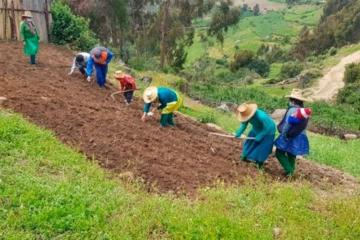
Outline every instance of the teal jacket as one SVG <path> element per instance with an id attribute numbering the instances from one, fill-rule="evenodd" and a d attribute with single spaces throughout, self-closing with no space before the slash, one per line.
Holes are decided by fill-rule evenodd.
<path id="1" fill-rule="evenodd" d="M 177 101 L 178 99 L 176 93 L 172 90 L 168 88 L 162 87 L 158 87 L 158 98 L 161 105 L 157 108 L 160 110 L 160 109 L 164 109 L 167 105 L 168 103 Z M 144 112 L 147 113 L 150 111 L 151 107 L 151 103 L 148 103 L 144 105 Z"/>
<path id="2" fill-rule="evenodd" d="M 268 116 L 268 114 L 263 111 L 258 109 L 252 118 L 246 122 L 242 123 L 239 128 L 235 133 L 235 137 L 239 138 L 244 132 L 246 129 L 249 123 L 253 126 L 251 131 L 255 137 L 255 141 L 260 142 L 265 136 L 270 135 L 274 135 L 276 129 L 274 121 Z"/>

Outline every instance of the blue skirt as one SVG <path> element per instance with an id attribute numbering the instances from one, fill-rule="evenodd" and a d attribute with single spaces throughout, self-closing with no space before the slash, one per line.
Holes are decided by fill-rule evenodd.
<path id="1" fill-rule="evenodd" d="M 308 155 L 309 153 L 309 142 L 307 137 L 305 133 L 301 133 L 301 134 L 295 137 L 290 139 L 285 137 L 284 135 L 281 135 L 276 139 L 275 144 L 276 148 L 283 151 L 291 153 L 291 154 L 296 156 L 303 155 Z"/>
<path id="2" fill-rule="evenodd" d="M 267 135 L 259 142 L 258 142 L 254 140 L 246 140 L 243 146 L 243 148 L 242 157 L 246 157 L 249 160 L 255 161 L 258 163 L 263 163 L 268 157 L 272 152 L 273 144 L 275 136 L 276 135 Z M 254 137 L 256 136 L 254 132 L 252 131 L 251 130 L 248 136 L 250 137 Z"/>

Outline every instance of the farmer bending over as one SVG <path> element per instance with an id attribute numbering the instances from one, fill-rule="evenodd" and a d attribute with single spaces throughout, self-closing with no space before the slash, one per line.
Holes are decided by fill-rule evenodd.
<path id="1" fill-rule="evenodd" d="M 248 139 L 244 142 L 241 160 L 246 161 L 253 161 L 261 168 L 268 157 L 271 154 L 275 135 L 275 124 L 268 114 L 263 111 L 258 109 L 257 104 L 253 103 L 244 103 L 237 108 L 237 117 L 241 123 L 239 129 L 235 132 L 235 137 L 239 139 L 246 129 L 249 123 L 253 126 L 248 136 L 256 139 Z"/>
<path id="2" fill-rule="evenodd" d="M 128 105 L 131 103 L 133 96 L 134 92 L 136 89 L 136 83 L 135 79 L 131 76 L 122 72 L 123 71 L 116 71 L 114 77 L 119 81 L 120 85 L 120 91 L 123 92 L 125 99 L 126 104 Z"/>
<path id="3" fill-rule="evenodd" d="M 104 87 L 106 82 L 106 78 L 108 70 L 108 65 L 111 60 L 112 60 L 113 54 L 110 50 L 104 47 L 96 47 L 90 51 L 90 58 L 87 64 L 86 75 L 87 77 L 87 81 L 91 82 L 91 76 L 93 71 L 93 67 L 95 66 L 96 72 L 96 78 L 97 82 L 100 87 Z"/>
<path id="4" fill-rule="evenodd" d="M 163 87 L 149 87 L 144 91 L 143 98 L 145 103 L 144 108 L 144 113 L 142 117 L 142 121 L 146 122 L 146 117 L 152 114 L 148 112 L 150 112 L 151 104 L 158 100 L 160 104 L 157 109 L 161 111 L 161 116 L 160 123 L 162 127 L 170 126 L 174 126 L 173 116 L 173 112 L 179 109 L 182 103 L 182 100 L 178 93 L 171 89 Z M 152 112 L 156 111 L 154 109 Z"/>
<path id="5" fill-rule="evenodd" d="M 72 75 L 75 69 L 78 68 L 79 71 L 85 76 L 86 76 L 86 70 L 87 64 L 90 58 L 90 54 L 85 52 L 81 52 L 77 54 L 73 61 L 73 63 L 71 69 L 71 70 L 68 75 Z"/>

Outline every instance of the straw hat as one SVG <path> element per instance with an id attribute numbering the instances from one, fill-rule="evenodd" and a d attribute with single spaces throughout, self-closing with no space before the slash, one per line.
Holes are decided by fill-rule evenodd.
<path id="1" fill-rule="evenodd" d="M 32 18 L 32 15 L 30 11 L 25 11 L 25 13 L 21 16 L 24 18 Z"/>
<path id="2" fill-rule="evenodd" d="M 116 79 L 121 78 L 125 75 L 123 71 L 119 70 L 120 71 L 116 71 L 114 75 L 114 76 Z"/>
<path id="3" fill-rule="evenodd" d="M 239 106 L 238 106 L 236 115 L 239 121 L 241 122 L 245 122 L 249 120 L 255 113 L 258 107 L 257 104 L 253 103 L 244 103 Z"/>
<path id="4" fill-rule="evenodd" d="M 286 98 L 290 98 L 299 100 L 303 102 L 311 102 L 311 100 L 304 97 L 302 93 L 302 90 L 300 89 L 293 89 L 290 95 L 286 95 Z"/>
<path id="5" fill-rule="evenodd" d="M 143 94 L 143 99 L 145 103 L 150 103 L 154 101 L 157 97 L 158 95 L 158 91 L 157 87 L 149 87 L 147 88 L 146 88 Z"/>

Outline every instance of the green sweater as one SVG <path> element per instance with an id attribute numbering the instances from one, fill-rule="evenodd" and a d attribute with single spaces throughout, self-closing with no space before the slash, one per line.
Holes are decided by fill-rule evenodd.
<path id="1" fill-rule="evenodd" d="M 239 128 L 236 132 L 235 137 L 239 137 L 243 134 L 247 127 L 249 123 L 253 126 L 251 130 L 254 134 L 256 139 L 254 140 L 259 141 L 261 141 L 265 135 L 274 135 L 276 129 L 275 124 L 272 119 L 268 116 L 268 114 L 263 111 L 258 109 L 252 118 L 246 122 L 242 123 Z"/>
<path id="2" fill-rule="evenodd" d="M 20 27 L 20 32 L 22 39 L 24 42 L 24 52 L 26 56 L 36 55 L 38 51 L 39 47 L 39 37 L 36 30 L 35 34 L 33 34 L 30 30 L 29 26 L 23 21 L 22 20 Z"/>

